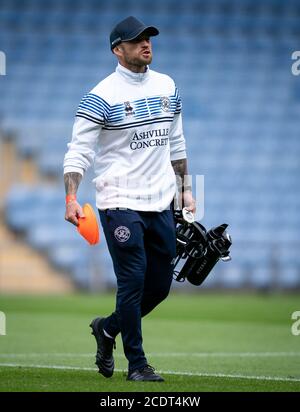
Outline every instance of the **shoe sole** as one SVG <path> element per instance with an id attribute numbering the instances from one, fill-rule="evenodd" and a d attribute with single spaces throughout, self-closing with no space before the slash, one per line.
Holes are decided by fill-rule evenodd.
<path id="1" fill-rule="evenodd" d="M 163 378 L 153 379 L 131 379 L 127 378 L 127 381 L 138 382 L 164 382 L 164 379 Z"/>
<path id="2" fill-rule="evenodd" d="M 99 342 L 98 344 L 97 336 L 99 332 L 98 326 L 101 320 L 105 318 L 95 318 L 90 324 L 89 326 L 91 327 L 92 331 L 91 333 L 95 338 L 97 345 L 97 351 L 98 353 L 98 348 Z M 114 364 L 113 367 L 109 369 L 105 369 L 100 365 L 99 365 L 96 360 L 95 364 L 98 368 L 98 372 L 104 376 L 106 378 L 111 378 L 114 372 Z"/>

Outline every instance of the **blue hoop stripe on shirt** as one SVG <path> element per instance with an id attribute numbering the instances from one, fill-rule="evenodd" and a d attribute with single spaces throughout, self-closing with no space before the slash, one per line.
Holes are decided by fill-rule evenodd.
<path id="1" fill-rule="evenodd" d="M 137 122 L 133 122 L 125 124 L 117 125 L 108 125 L 108 124 L 103 127 L 103 129 L 108 130 L 118 130 L 130 128 L 156 123 L 168 122 L 168 121 L 172 122 L 173 118 L 173 116 L 167 116 L 163 117 L 158 117 L 154 119 L 142 120 L 144 121 Z"/>
<path id="2" fill-rule="evenodd" d="M 90 100 L 91 99 L 86 99 L 84 102 L 80 103 L 78 109 L 83 109 L 92 110 L 95 112 L 93 113 L 98 113 L 99 115 L 104 117 L 104 115 L 107 116 L 109 112 L 101 105 Z"/>
<path id="3" fill-rule="evenodd" d="M 120 103 L 112 106 L 99 96 L 93 93 L 88 93 L 83 98 L 79 104 L 77 114 L 83 117 L 83 113 L 90 120 L 102 124 L 104 123 L 102 119 L 109 123 L 119 122 L 125 119 L 125 104 Z M 151 97 L 136 100 L 131 103 L 133 107 L 133 115 L 135 119 L 146 119 L 151 115 L 157 115 L 163 111 L 161 107 L 161 100 L 162 96 L 155 96 Z M 182 108 L 181 99 L 177 88 L 176 86 L 174 95 L 168 97 L 170 101 L 169 111 L 174 115 L 180 113 Z M 94 115 L 98 115 L 100 119 L 94 117 Z"/>
<path id="4" fill-rule="evenodd" d="M 102 121 L 91 116 L 86 113 L 82 112 L 77 112 L 76 116 L 74 117 L 79 117 L 84 118 L 92 122 L 97 124 L 104 125 L 104 121 Z"/>

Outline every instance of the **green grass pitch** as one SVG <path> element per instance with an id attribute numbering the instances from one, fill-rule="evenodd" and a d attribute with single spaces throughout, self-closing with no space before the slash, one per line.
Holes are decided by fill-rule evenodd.
<path id="1" fill-rule="evenodd" d="M 260 391 L 300 391 L 300 336 L 294 336 L 291 332 L 292 321 L 291 316 L 293 312 L 300 309 L 300 295 L 268 295 L 205 293 L 185 295 L 173 293 L 159 307 L 143 320 L 144 347 L 148 360 L 165 379 L 163 383 L 135 383 L 126 381 L 127 362 L 123 354 L 121 338 L 117 337 L 117 349 L 115 353 L 116 370 L 112 378 L 106 379 L 96 372 L 94 358 L 96 344 L 88 326 L 94 316 L 110 314 L 114 306 L 114 295 L 80 295 L 53 297 L 0 296 L 0 310 L 6 314 L 6 336 L 0 336 L 0 391 L 82 391 L 109 392 L 113 391 L 144 392 Z"/>

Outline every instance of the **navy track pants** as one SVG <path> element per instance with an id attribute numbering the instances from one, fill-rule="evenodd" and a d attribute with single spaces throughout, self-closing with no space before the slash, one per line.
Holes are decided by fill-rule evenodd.
<path id="1" fill-rule="evenodd" d="M 141 318 L 149 313 L 162 301 L 166 298 L 169 292 L 172 280 L 172 267 L 171 262 L 176 253 L 176 245 L 175 224 L 172 207 L 161 212 L 142 212 L 129 209 L 115 209 L 99 210 L 100 218 L 113 264 L 117 280 L 116 310 L 105 320 L 104 329 L 114 338 L 120 331 L 122 337 L 124 352 L 127 359 L 129 372 L 141 368 L 147 364 L 142 345 L 142 337 Z"/>

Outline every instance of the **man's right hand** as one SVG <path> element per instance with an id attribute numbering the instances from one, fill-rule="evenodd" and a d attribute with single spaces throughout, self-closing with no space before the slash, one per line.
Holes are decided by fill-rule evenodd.
<path id="1" fill-rule="evenodd" d="M 78 218 L 84 218 L 85 216 L 83 212 L 82 208 L 79 203 L 75 200 L 72 200 L 66 204 L 66 208 L 65 219 L 76 226 L 78 226 L 79 222 L 78 223 Z"/>

